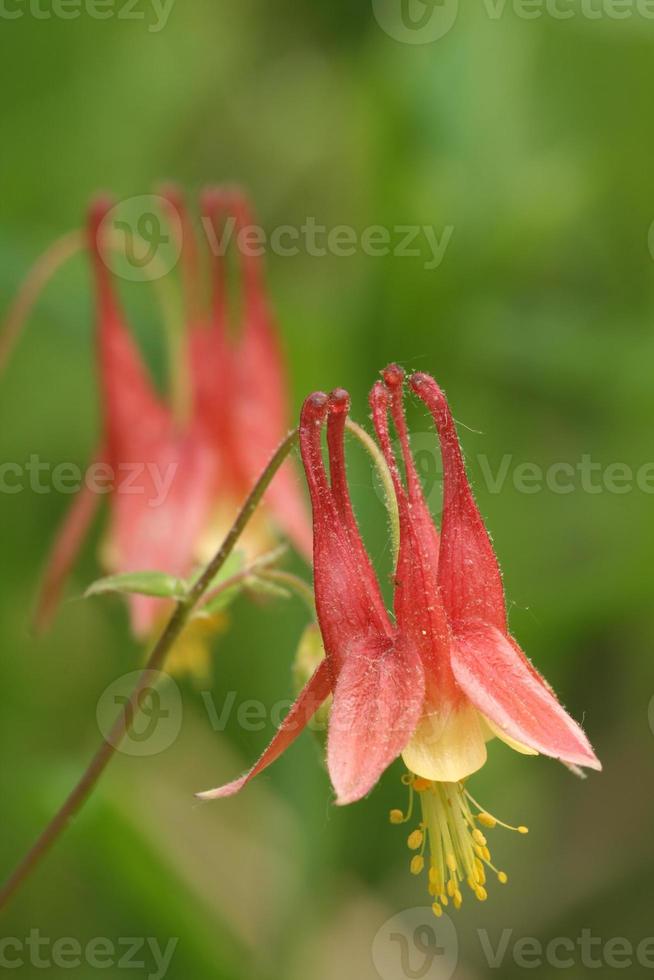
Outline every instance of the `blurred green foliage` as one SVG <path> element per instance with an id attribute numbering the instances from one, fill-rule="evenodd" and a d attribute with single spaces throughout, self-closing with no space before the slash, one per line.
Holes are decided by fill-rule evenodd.
<path id="1" fill-rule="evenodd" d="M 626 463 L 635 470 L 652 460 L 654 267 L 647 237 L 654 216 L 653 139 L 648 123 L 654 67 L 649 20 L 520 19 L 509 9 L 494 21 L 480 4 L 462 10 L 452 32 L 432 45 L 402 45 L 381 30 L 369 4 L 183 0 L 158 34 L 139 21 L 19 18 L 0 22 L 3 119 L 0 299 L 5 308 L 29 265 L 54 238 L 81 223 L 89 196 L 104 188 L 121 197 L 146 193 L 162 178 L 176 178 L 192 193 L 209 181 L 236 180 L 249 187 L 265 229 L 314 219 L 325 226 L 422 225 L 454 229 L 441 265 L 425 270 L 424 257 L 267 255 L 267 277 L 290 362 L 295 409 L 310 390 L 341 385 L 352 391 L 354 417 L 365 422 L 367 390 L 389 359 L 436 374 L 451 398 L 478 495 L 503 565 L 513 632 L 588 731 L 606 770 L 581 784 L 552 762 L 519 757 L 498 746 L 474 783 L 476 795 L 503 818 L 531 825 L 528 839 L 495 833 L 494 850 L 511 879 L 483 908 L 468 902 L 458 917 L 461 977 L 496 975 L 484 961 L 475 927 L 522 936 L 576 938 L 582 929 L 637 942 L 651 933 L 653 735 L 647 716 L 652 695 L 651 564 L 654 547 L 653 496 L 634 486 L 628 491 L 518 492 L 512 476 L 520 463 Z M 52 937 L 179 937 L 167 977 L 291 980 L 375 977 L 369 953 L 375 931 L 394 911 L 424 904 L 423 883 L 409 877 L 403 831 L 388 825 L 387 810 L 404 802 L 398 764 L 367 801 L 336 811 L 316 747 L 308 735 L 240 799 L 198 808 L 191 794 L 237 773 L 259 752 L 272 730 L 244 731 L 233 714 L 225 731 L 212 732 L 206 697 L 220 710 L 229 691 L 270 706 L 290 695 L 291 658 L 307 617 L 300 603 L 251 604 L 238 600 L 229 632 L 216 641 L 214 687 L 203 695 L 183 681 L 184 725 L 173 747 L 148 759 L 119 756 L 88 807 L 14 903 L 3 922 L 3 935 L 25 937 L 33 927 Z M 99 739 L 94 706 L 106 685 L 141 662 L 119 599 L 66 603 L 49 637 L 32 637 L 28 619 L 42 560 L 68 498 L 25 491 L 1 499 L 0 684 L 1 869 L 10 869 L 70 787 Z M 61 273 L 44 294 L 0 386 L 0 460 L 88 461 L 99 428 L 89 278 L 81 258 Z M 386 582 L 390 570 L 384 512 L 364 456 L 352 445 L 352 487 L 365 536 Z M 159 324 L 148 286 L 127 293 L 137 333 L 156 361 Z M 87 547 L 68 590 L 75 597 L 98 575 L 94 541 Z M 477 459 L 482 453 L 495 474 L 509 453 L 511 469 L 500 493 L 492 493 Z M 423 412 L 412 411 L 412 427 L 422 448 L 433 438 Z M 508 958 L 500 973 L 505 980 L 525 973 Z M 105 976 L 145 976 L 148 971 L 115 967 Z M 536 976 L 557 976 L 561 971 L 544 965 Z M 21 977 L 44 973 L 26 964 Z"/>

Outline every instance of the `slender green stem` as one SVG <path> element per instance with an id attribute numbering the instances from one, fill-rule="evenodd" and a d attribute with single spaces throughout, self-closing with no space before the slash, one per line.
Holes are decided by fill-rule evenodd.
<path id="1" fill-rule="evenodd" d="M 313 590 L 311 586 L 298 576 L 285 570 L 273 569 L 267 569 L 258 573 L 258 577 L 272 581 L 286 586 L 297 594 L 306 604 L 311 612 L 312 616 L 315 617 L 315 603 Z"/>
<path id="2" fill-rule="evenodd" d="M 385 501 L 390 523 L 391 542 L 393 557 L 393 563 L 396 567 L 399 552 L 400 534 L 400 526 L 398 506 L 391 474 L 383 454 L 373 439 L 359 424 L 348 418 L 345 425 L 354 436 L 360 441 L 371 457 L 379 475 L 385 495 Z"/>
<path id="3" fill-rule="evenodd" d="M 230 576 L 222 580 L 212 588 L 204 593 L 201 600 L 202 607 L 209 605 L 212 601 L 229 590 L 253 577 L 263 577 L 263 570 L 282 557 L 287 549 L 284 545 L 260 556 L 249 565 Z"/>
<path id="4" fill-rule="evenodd" d="M 79 781 L 55 816 L 0 890 L 0 909 L 4 908 L 57 840 L 88 798 L 124 737 L 130 729 L 139 709 L 141 696 L 151 683 L 151 672 L 162 669 L 168 655 L 184 628 L 193 610 L 229 556 L 275 474 L 297 441 L 298 432 L 296 428 L 282 442 L 245 501 L 231 528 L 217 552 L 189 590 L 185 598 L 179 601 L 166 626 L 155 644 L 129 700 L 125 705 Z"/>
<path id="5" fill-rule="evenodd" d="M 279 446 L 242 507 L 240 512 L 218 551 L 208 564 L 190 589 L 188 599 L 192 608 L 211 584 L 216 575 L 229 556 L 242 532 L 252 516 L 274 476 L 298 440 L 298 430 L 294 429 Z"/>
<path id="6" fill-rule="evenodd" d="M 42 290 L 54 275 L 67 261 L 84 247 L 85 241 L 84 233 L 80 230 L 75 230 L 64 235 L 55 241 L 35 262 L 22 283 L 3 321 L 0 334 L 0 373 L 3 371 L 25 323 Z"/>

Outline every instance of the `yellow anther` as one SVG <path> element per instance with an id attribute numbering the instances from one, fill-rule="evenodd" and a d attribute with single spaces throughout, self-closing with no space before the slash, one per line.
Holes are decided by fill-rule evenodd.
<path id="1" fill-rule="evenodd" d="M 419 875 L 423 871 L 424 867 L 424 859 L 421 855 L 417 855 L 412 858 L 410 866 L 411 873 L 415 875 Z"/>
<path id="2" fill-rule="evenodd" d="M 457 910 L 462 906 L 463 898 L 461 890 L 465 881 L 479 901 L 486 901 L 488 897 L 486 888 L 487 868 L 494 873 L 501 884 L 508 883 L 508 875 L 494 866 L 485 833 L 481 829 L 501 827 L 524 834 L 528 833 L 528 827 L 507 825 L 482 808 L 470 794 L 463 783 L 433 782 L 410 773 L 402 780 L 411 793 L 407 813 L 397 810 L 390 811 L 391 823 L 413 823 L 415 829 L 408 834 L 407 843 L 410 850 L 416 852 L 410 859 L 411 874 L 418 876 L 427 867 L 430 900 L 435 916 L 440 917 L 445 907 L 452 904 Z M 412 817 L 414 801 L 419 798 L 422 815 L 418 826 Z"/>

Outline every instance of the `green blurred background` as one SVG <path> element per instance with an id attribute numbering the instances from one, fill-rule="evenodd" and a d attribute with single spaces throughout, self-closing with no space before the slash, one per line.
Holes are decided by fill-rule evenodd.
<path id="1" fill-rule="evenodd" d="M 456 918 L 461 979 L 497 975 L 484 958 L 478 926 L 497 944 L 504 928 L 512 931 L 502 977 L 560 975 L 552 964 L 525 971 L 511 957 L 519 937 L 624 937 L 635 944 L 652 934 L 652 844 L 651 617 L 652 495 L 633 483 L 621 492 L 587 492 L 576 479 L 572 493 L 519 492 L 512 480 L 516 465 L 577 462 L 588 455 L 604 469 L 616 461 L 637 470 L 652 459 L 654 267 L 647 242 L 654 205 L 651 111 L 653 22 L 642 18 L 522 18 L 509 6 L 495 19 L 482 4 L 461 11 L 450 32 L 433 43 L 407 45 L 382 30 L 370 4 L 177 0 L 162 31 L 148 31 L 148 20 L 40 19 L 26 8 L 17 19 L 0 18 L 2 106 L 0 300 L 5 309 L 30 264 L 54 238 L 81 223 L 89 196 L 108 188 L 120 198 L 147 193 L 160 178 L 175 178 L 193 194 L 207 181 L 238 180 L 250 190 L 265 229 L 315 219 L 326 226 L 421 225 L 454 229 L 440 266 L 427 270 L 422 256 L 266 256 L 268 284 L 288 352 L 295 410 L 310 390 L 341 385 L 352 391 L 354 416 L 365 422 L 367 390 L 390 359 L 435 374 L 449 393 L 478 495 L 503 566 L 513 632 L 588 732 L 606 769 L 582 783 L 548 760 L 523 758 L 498 745 L 472 784 L 475 795 L 502 818 L 531 826 L 527 839 L 494 831 L 492 851 L 511 879 L 482 906 L 469 900 Z M 238 800 L 197 807 L 191 793 L 234 775 L 259 753 L 272 731 L 244 732 L 233 714 L 225 732 L 212 731 L 205 698 L 221 709 L 228 692 L 270 706 L 290 695 L 290 664 L 306 615 L 298 602 L 253 606 L 240 599 L 229 633 L 216 642 L 213 687 L 203 696 L 189 680 L 180 683 L 185 716 L 179 737 L 167 750 L 148 758 L 118 757 L 87 808 L 3 917 L 1 935 L 118 939 L 132 937 L 179 938 L 167 977 L 265 980 L 365 980 L 378 976 L 370 954 L 375 933 L 396 912 L 425 905 L 424 881 L 410 878 L 403 830 L 388 825 L 387 809 L 405 804 L 398 763 L 366 801 L 338 811 L 309 734 Z M 45 639 L 30 633 L 30 613 L 41 564 L 68 497 L 24 491 L 1 499 L 0 684 L 1 870 L 9 870 L 70 788 L 98 741 L 95 706 L 106 685 L 141 662 L 120 601 L 67 602 Z M 0 385 L 0 461 L 88 461 L 99 430 L 88 269 L 82 258 L 72 261 L 44 293 Z M 372 556 L 388 574 L 387 522 L 365 458 L 352 446 L 352 490 Z M 137 334 L 156 357 L 159 324 L 149 285 L 128 292 Z M 95 535 L 77 568 L 67 594 L 75 597 L 98 575 Z M 508 453 L 510 470 L 500 492 L 493 492 L 477 460 L 482 453 L 494 474 Z M 433 444 L 425 414 L 413 409 L 411 423 L 428 463 Z M 144 977 L 154 969 L 113 965 L 104 976 Z M 97 972 L 83 966 L 53 973 L 88 978 Z M 28 961 L 16 976 L 44 975 Z M 587 973 L 578 953 L 569 976 Z M 437 960 L 427 977 L 450 976 Z"/>

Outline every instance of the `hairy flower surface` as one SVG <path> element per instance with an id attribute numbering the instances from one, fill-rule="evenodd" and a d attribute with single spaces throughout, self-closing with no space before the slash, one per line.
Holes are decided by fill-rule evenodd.
<path id="1" fill-rule="evenodd" d="M 478 807 L 463 782 L 486 762 L 486 742 L 496 736 L 520 753 L 549 755 L 573 767 L 602 768 L 586 738 L 508 632 L 503 588 L 497 561 L 469 485 L 452 416 L 442 390 L 428 374 L 413 374 L 409 385 L 431 412 L 438 432 L 444 472 L 443 518 L 440 537 L 429 512 L 411 452 L 403 405 L 404 374 L 400 368 L 391 365 L 371 391 L 370 402 L 378 441 L 391 473 L 400 519 L 400 545 L 395 573 L 394 618 L 386 610 L 375 574 L 360 536 L 350 500 L 344 458 L 344 429 L 350 398 L 343 390 L 310 395 L 303 407 L 300 428 L 302 455 L 313 507 L 315 601 L 326 654 L 263 756 L 249 773 L 229 784 L 200 796 L 206 799 L 233 795 L 281 754 L 327 697 L 332 694 L 326 761 L 339 805 L 354 802 L 370 791 L 386 768 L 401 754 L 409 772 L 405 781 L 421 803 L 421 821 L 409 838 L 413 873 L 421 873 L 429 857 L 429 881 L 436 915 L 449 900 L 461 904 L 460 884 L 466 881 L 479 900 L 485 899 L 485 868 L 491 868 L 503 883 L 507 876 L 493 867 L 483 827 L 508 826 Z M 394 451 L 389 429 L 391 418 L 398 438 L 404 475 Z M 324 463 L 321 436 L 326 425 L 329 474 Z M 393 810 L 392 822 L 410 820 L 413 804 L 406 815 Z"/>
<path id="2" fill-rule="evenodd" d="M 179 371 L 189 377 L 189 406 L 182 414 L 156 389 L 126 323 L 106 259 L 107 218 L 114 202 L 99 199 L 89 211 L 88 238 L 97 298 L 97 344 L 99 381 L 104 437 L 95 462 L 107 464 L 115 482 L 109 497 L 110 515 L 103 550 L 103 562 L 110 573 L 158 570 L 184 577 L 216 548 L 249 490 L 288 429 L 287 376 L 266 294 L 260 258 L 241 254 L 239 313 L 236 323 L 229 307 L 222 237 L 206 235 L 213 247 L 211 303 L 205 303 L 199 252 L 190 221 L 178 191 L 171 189 L 162 192 L 182 231 L 181 264 L 184 299 Z M 273 546 L 277 530 L 287 534 L 304 554 L 311 553 L 311 527 L 291 462 L 286 464 L 268 491 L 262 512 L 250 525 L 244 544 L 253 556 Z M 48 621 L 102 496 L 85 487 L 75 499 L 55 542 L 46 571 L 38 619 Z M 248 201 L 237 189 L 219 188 L 205 192 L 201 204 L 204 222 L 215 229 L 230 220 L 236 235 L 251 223 Z M 132 627 L 139 636 L 149 632 L 162 613 L 162 600 L 135 594 L 129 598 Z"/>

